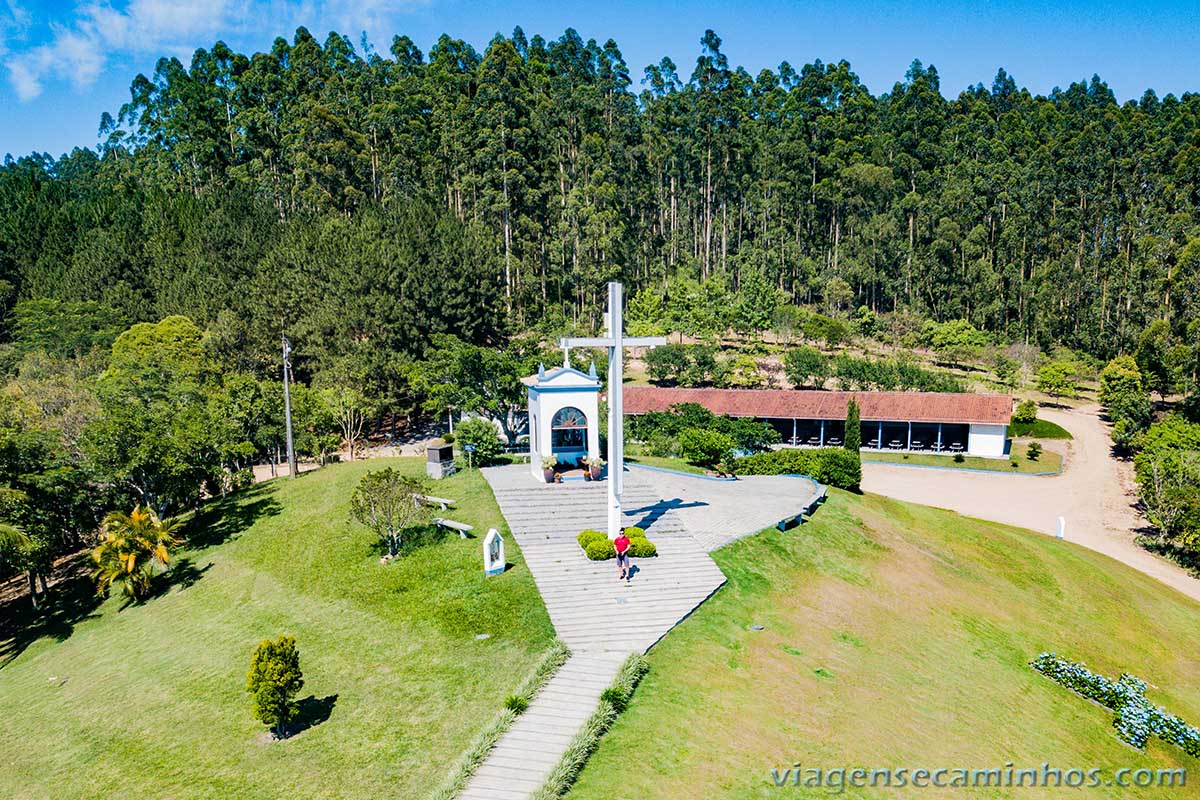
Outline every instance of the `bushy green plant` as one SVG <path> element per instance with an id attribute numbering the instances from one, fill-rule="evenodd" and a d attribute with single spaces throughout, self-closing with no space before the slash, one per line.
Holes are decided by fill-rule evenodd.
<path id="1" fill-rule="evenodd" d="M 501 454 L 503 447 L 499 433 L 494 424 L 486 419 L 476 417 L 461 421 L 456 429 L 455 437 L 458 443 L 463 446 L 471 445 L 475 448 L 471 459 L 473 464 L 477 466 L 484 466 L 495 462 Z"/>
<path id="2" fill-rule="evenodd" d="M 657 548 L 655 544 L 644 538 L 631 538 L 629 552 L 632 557 L 643 558 L 655 557 L 657 554 Z"/>
<path id="3" fill-rule="evenodd" d="M 739 459 L 735 465 L 737 474 L 750 475 L 776 475 L 783 474 L 806 475 L 824 484 L 846 489 L 856 489 L 861 481 L 862 473 L 859 453 L 841 448 L 797 449 L 786 448 Z"/>
<path id="4" fill-rule="evenodd" d="M 299 711 L 293 697 L 303 686 L 299 655 L 294 636 L 282 635 L 275 640 L 265 640 L 258 645 L 253 655 L 247 678 L 246 689 L 253 697 L 255 717 L 264 723 L 273 727 L 278 737 L 282 738 L 286 732 L 286 724 L 292 720 Z"/>
<path id="5" fill-rule="evenodd" d="M 600 699 L 601 703 L 609 703 L 618 714 L 623 712 L 627 706 L 629 699 L 629 694 L 621 687 L 611 686 L 603 690 Z"/>
<path id="6" fill-rule="evenodd" d="M 737 444 L 732 437 L 715 430 L 699 428 L 687 428 L 680 435 L 680 444 L 683 457 L 691 463 L 701 466 L 710 467 L 720 461 L 727 459 Z"/>
<path id="7" fill-rule="evenodd" d="M 1037 461 L 1042 453 L 1042 445 L 1038 442 L 1034 441 L 1028 445 L 1026 453 L 1028 459 L 1032 461 Z"/>
<path id="8" fill-rule="evenodd" d="M 1019 402 L 1011 417 L 1011 423 L 1019 425 L 1028 425 L 1034 423 L 1037 418 L 1037 406 L 1033 400 L 1027 399 Z"/>
<path id="9" fill-rule="evenodd" d="M 961 453 L 955 453 L 953 457 L 953 461 L 960 464 L 965 462 L 965 456 Z"/>
<path id="10" fill-rule="evenodd" d="M 524 713 L 527 709 L 529 705 L 529 700 L 523 696 L 514 694 L 507 697 L 503 706 L 517 715 Z"/>
<path id="11" fill-rule="evenodd" d="M 456 436 L 452 433 L 445 433 L 441 438 L 444 444 L 453 444 L 456 440 Z"/>
<path id="12" fill-rule="evenodd" d="M 604 560 L 615 558 L 616 554 L 613 542 L 606 537 L 604 539 L 590 542 L 584 549 L 586 555 L 588 559 L 593 561 Z"/>
<path id="13" fill-rule="evenodd" d="M 597 541 L 607 540 L 607 534 L 597 530 L 589 529 L 581 532 L 577 537 L 577 541 L 581 548 L 586 549 L 590 543 Z"/>
<path id="14" fill-rule="evenodd" d="M 647 539 L 646 531 L 642 528 L 637 526 L 628 526 L 624 528 L 626 536 L 631 539 L 638 538 Z"/>

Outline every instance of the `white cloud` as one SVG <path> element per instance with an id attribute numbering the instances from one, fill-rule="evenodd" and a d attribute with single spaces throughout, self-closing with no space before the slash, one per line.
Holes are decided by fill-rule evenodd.
<path id="1" fill-rule="evenodd" d="M 317 36 L 332 28 L 348 34 L 354 42 L 363 30 L 379 36 L 401 11 L 423 4 L 428 0 L 306 0 L 288 3 L 277 0 L 258 0 L 236 3 L 226 0 L 131 0 L 119 5 L 107 0 L 87 0 L 77 5 L 69 23 L 49 23 L 49 39 L 33 47 L 21 46 L 33 20 L 12 0 L 7 0 L 8 14 L 0 4 L 0 55 L 5 57 L 10 82 L 22 102 L 38 97 L 48 81 L 65 80 L 81 90 L 93 85 L 114 55 L 177 55 L 186 64 L 195 48 L 209 46 L 218 39 L 238 39 L 249 33 L 261 34 L 277 27 L 279 35 L 288 35 L 298 24 L 308 25 Z"/>

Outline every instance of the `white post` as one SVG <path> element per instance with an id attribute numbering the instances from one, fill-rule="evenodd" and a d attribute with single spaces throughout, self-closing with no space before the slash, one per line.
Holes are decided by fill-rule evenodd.
<path id="1" fill-rule="evenodd" d="M 608 535 L 610 540 L 618 537 L 622 519 L 621 499 L 623 487 L 623 406 L 622 399 L 623 377 L 623 306 L 622 285 L 617 282 L 608 282 L 608 326 L 607 335 L 610 341 L 608 383 L 609 387 L 608 474 L 609 503 L 608 516 Z"/>
<path id="2" fill-rule="evenodd" d="M 1063 516 L 1059 516 L 1057 520 L 1057 529 L 1056 538 L 1061 539 L 1065 539 L 1065 520 Z"/>

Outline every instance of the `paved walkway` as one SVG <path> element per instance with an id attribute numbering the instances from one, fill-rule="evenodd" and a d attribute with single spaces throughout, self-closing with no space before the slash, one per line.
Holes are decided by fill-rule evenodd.
<path id="1" fill-rule="evenodd" d="M 1133 491 L 1129 465 L 1112 457 L 1107 423 L 1099 418 L 1099 409 L 1094 406 L 1066 411 L 1041 409 L 1038 415 L 1067 429 L 1074 438 L 1067 445 L 1064 472 L 1058 476 L 1036 477 L 999 473 L 925 470 L 864 461 L 862 490 L 907 501 L 945 508 L 970 516 L 995 521 L 1054 535 L 1059 515 L 1066 519 L 1066 539 L 1107 555 L 1153 577 L 1200 601 L 1200 582 L 1171 563 L 1142 549 L 1134 541 L 1137 529 L 1145 524 L 1134 509 L 1137 499 Z"/>
<path id="2" fill-rule="evenodd" d="M 582 529 L 607 529 L 607 484 L 580 481 L 548 486 L 535 481 L 524 464 L 483 469 L 540 592 L 559 636 L 573 652 L 571 657 L 492 750 L 459 797 L 465 800 L 515 800 L 529 796 L 541 786 L 629 654 L 647 650 L 725 582 L 725 578 L 699 541 L 687 532 L 676 514 L 677 503 L 666 500 L 648 483 L 627 472 L 624 504 L 626 525 L 641 525 L 658 548 L 658 558 L 635 560 L 635 574 L 630 582 L 619 581 L 614 561 L 588 561 L 574 538 Z"/>
<path id="3" fill-rule="evenodd" d="M 774 525 L 786 517 L 797 514 L 815 499 L 820 487 L 813 479 L 788 476 L 746 476 L 734 481 L 717 480 L 630 464 L 626 483 L 646 484 L 662 498 L 667 498 L 686 529 L 709 551 Z"/>

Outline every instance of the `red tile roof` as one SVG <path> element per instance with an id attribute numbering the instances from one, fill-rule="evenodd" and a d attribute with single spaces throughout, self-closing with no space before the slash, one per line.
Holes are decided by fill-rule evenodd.
<path id="1" fill-rule="evenodd" d="M 697 403 L 717 414 L 743 417 L 845 420 L 849 398 L 854 397 L 859 404 L 861 420 L 1008 424 L 1012 410 L 1012 396 L 1003 395 L 955 393 L 813 391 L 809 390 L 702 389 L 629 386 L 624 388 L 624 410 L 626 414 L 642 414 L 651 411 L 664 411 L 679 403 Z"/>

